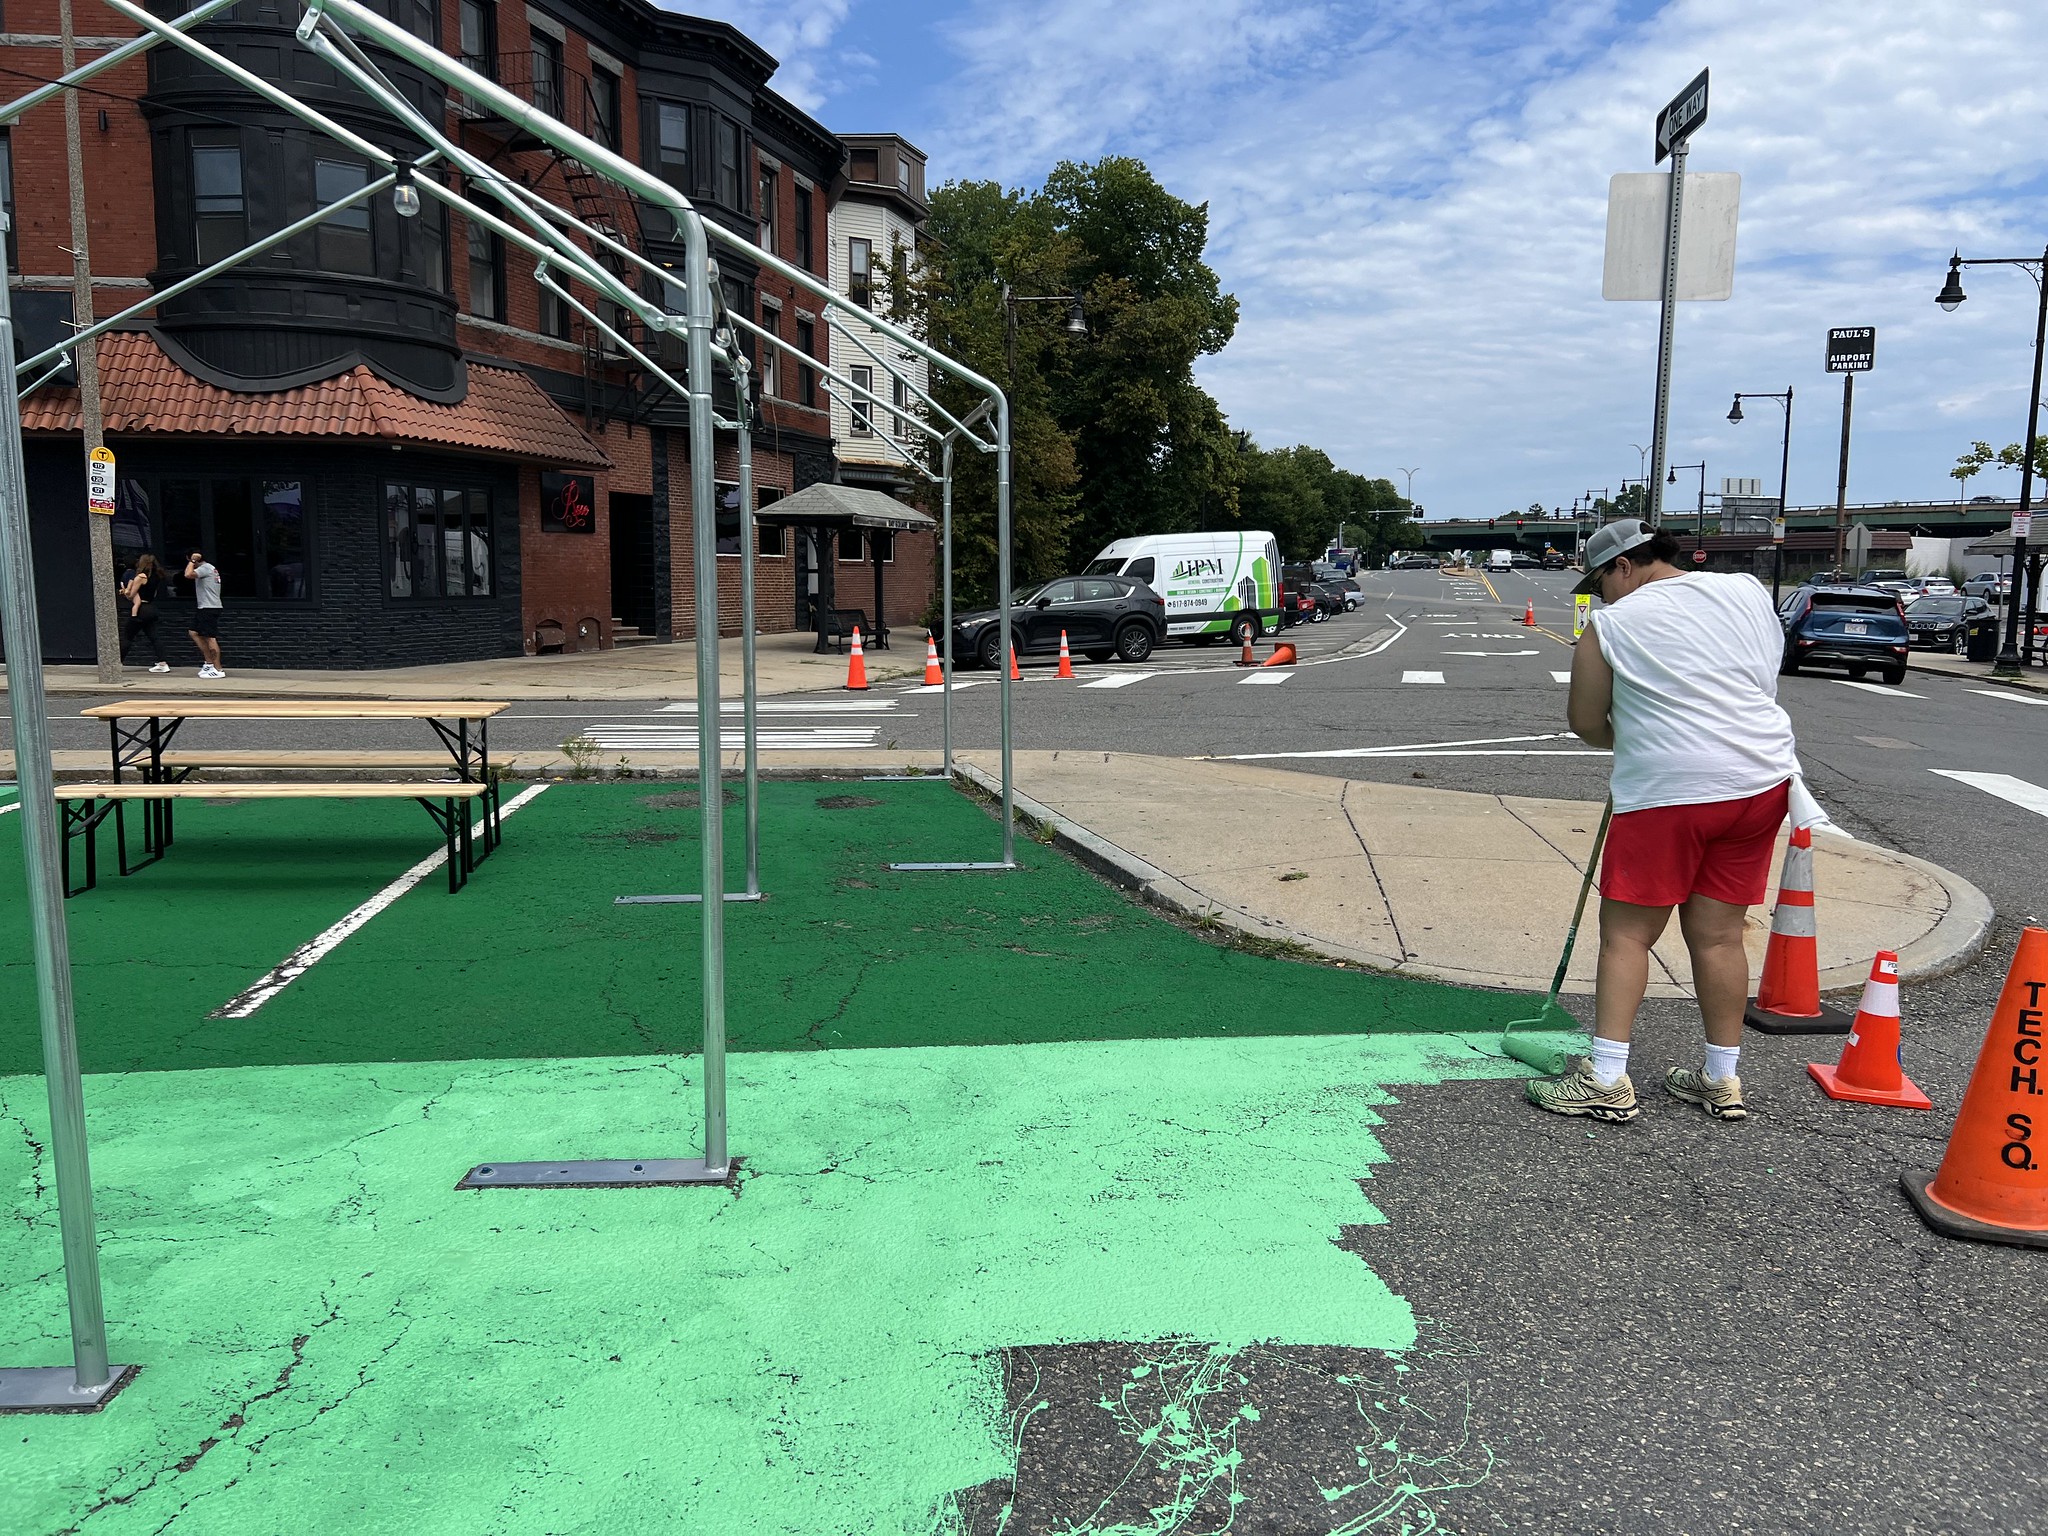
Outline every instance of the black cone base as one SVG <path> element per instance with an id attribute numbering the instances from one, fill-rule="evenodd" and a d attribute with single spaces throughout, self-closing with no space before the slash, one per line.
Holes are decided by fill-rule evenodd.
<path id="1" fill-rule="evenodd" d="M 2000 1227 L 1965 1216 L 1936 1202 L 1927 1190 L 1936 1175 L 1918 1173 L 1901 1174 L 1901 1185 L 1916 1211 L 1929 1228 L 1942 1235 L 1955 1239 L 2048 1250 L 2048 1231 Z"/>
<path id="2" fill-rule="evenodd" d="M 1823 1002 L 1818 1016 L 1784 1015 L 1760 1009 L 1752 998 L 1745 1010 L 1744 1021 L 1749 1028 L 1771 1034 L 1846 1035 L 1854 1027 L 1854 1013 Z"/>

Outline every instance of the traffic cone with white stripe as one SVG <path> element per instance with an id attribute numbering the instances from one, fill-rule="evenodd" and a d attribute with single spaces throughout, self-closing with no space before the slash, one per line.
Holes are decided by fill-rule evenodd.
<path id="1" fill-rule="evenodd" d="M 1876 955 L 1855 1021 L 1836 1066 L 1810 1063 L 1806 1070 L 1829 1098 L 1923 1110 L 1931 1109 L 1931 1100 L 1903 1074 L 1900 1058 L 1900 1022 L 1897 954 L 1882 950 Z"/>
<path id="2" fill-rule="evenodd" d="M 1012 681 L 1023 680 L 1013 641 L 1009 650 L 1009 676 Z"/>
<path id="3" fill-rule="evenodd" d="M 1060 634 L 1060 644 L 1057 677 L 1070 679 L 1074 677 L 1067 634 L 1063 629 Z"/>
<path id="4" fill-rule="evenodd" d="M 1526 601 L 1523 623 L 1525 627 L 1535 627 L 1535 617 L 1533 609 L 1533 599 Z"/>
<path id="5" fill-rule="evenodd" d="M 1842 1034 L 1852 1027 L 1852 1019 L 1842 1010 L 1822 1002 L 1819 988 L 1811 831 L 1806 828 L 1794 828 L 1787 848 L 1762 972 L 1756 993 L 1745 1013 L 1746 1024 L 1765 1033 Z"/>
<path id="6" fill-rule="evenodd" d="M 944 676 L 936 646 L 935 637 L 928 632 L 928 644 L 924 670 L 924 686 L 929 687 L 943 686 Z"/>
<path id="7" fill-rule="evenodd" d="M 857 626 L 852 633 L 848 675 L 844 686 L 846 690 L 866 691 L 869 686 L 866 673 L 861 635 Z"/>

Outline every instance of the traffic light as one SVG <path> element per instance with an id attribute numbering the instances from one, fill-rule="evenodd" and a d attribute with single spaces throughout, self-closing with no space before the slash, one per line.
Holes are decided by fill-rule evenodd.
<path id="1" fill-rule="evenodd" d="M 1517 529 L 1519 530 L 1525 527 L 1525 519 L 1518 517 L 1516 520 Z"/>
<path id="2" fill-rule="evenodd" d="M 1488 528 L 1493 529 L 1496 525 L 1495 519 L 1489 517 L 1488 522 Z"/>

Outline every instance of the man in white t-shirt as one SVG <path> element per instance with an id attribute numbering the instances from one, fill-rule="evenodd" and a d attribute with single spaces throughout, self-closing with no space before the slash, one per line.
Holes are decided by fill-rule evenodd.
<path id="1" fill-rule="evenodd" d="M 1588 540 L 1581 593 L 1596 593 L 1604 602 L 1575 648 L 1568 705 L 1569 726 L 1587 745 L 1613 748 L 1611 823 L 1601 873 L 1600 947 L 1591 1056 L 1572 1073 L 1527 1084 L 1528 1100 L 1551 1112 L 1625 1122 L 1640 1112 L 1626 1068 L 1631 1028 L 1648 983 L 1652 948 L 1676 909 L 1691 962 L 1707 1040 L 1703 1067 L 1670 1069 L 1666 1090 L 1721 1120 L 1747 1118 L 1737 1068 L 1750 973 L 1743 937 L 1748 908 L 1762 901 L 1798 761 L 1789 718 L 1776 701 L 1783 632 L 1765 588 L 1749 575 L 1684 572 L 1672 563 L 1678 544 L 1670 534 L 1635 519 L 1606 524 Z"/>

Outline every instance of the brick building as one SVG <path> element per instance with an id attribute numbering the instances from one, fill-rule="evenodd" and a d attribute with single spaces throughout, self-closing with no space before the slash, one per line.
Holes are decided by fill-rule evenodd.
<path id="1" fill-rule="evenodd" d="M 119 457 L 116 560 L 153 549 L 175 572 L 198 546 L 223 570 L 227 666 L 389 666 L 694 636 L 687 408 L 536 282 L 532 259 L 427 196 L 409 218 L 383 193 L 152 311 L 99 346 L 107 440 Z M 824 276 L 831 200 L 843 182 L 845 146 L 768 87 L 776 62 L 730 25 L 668 13 L 643 0 L 372 0 L 392 20 L 676 186 L 709 218 Z M 365 185 L 373 171 L 346 148 L 181 51 L 165 46 L 96 79 L 81 101 L 96 310 L 106 316 Z M 44 643 L 52 661 L 91 656 L 91 570 L 76 387 L 65 374 L 24 398 L 24 434 Z M 669 222 L 483 107 L 377 49 L 370 53 L 396 85 L 475 156 L 666 265 L 683 258 Z M 30 352 L 62 338 L 71 314 L 62 109 L 51 104 L 0 135 L 18 324 Z M 293 38 L 297 6 L 248 0 L 197 36 L 384 149 L 415 156 L 423 147 Z M 830 419 L 808 368 L 769 366 L 753 462 L 762 504 L 837 474 Z M 832 535 L 763 526 L 757 610 L 764 631 L 805 627 L 813 602 L 832 597 Z M 823 359 L 827 327 L 792 286 L 721 251 L 726 303 Z M 20 87 L 58 72 L 56 0 L 12 0 L 0 38 L 0 65 Z M 739 558 L 735 444 L 719 434 L 721 629 L 737 631 Z M 892 579 L 892 616 L 915 619 L 931 584 L 928 546 Z M 82 58 L 133 32 L 114 13 L 79 4 Z M 668 365 L 680 348 L 619 325 Z M 180 631 L 187 595 L 173 593 L 165 629 Z"/>

